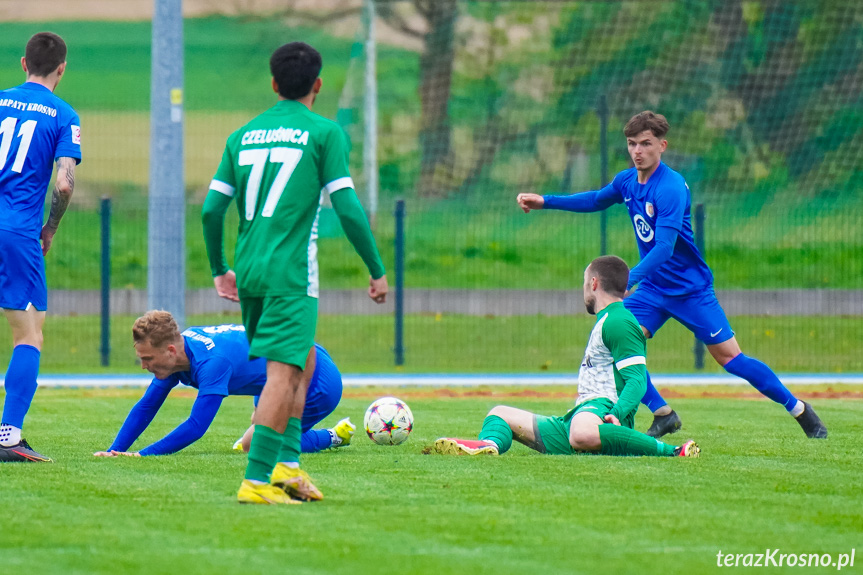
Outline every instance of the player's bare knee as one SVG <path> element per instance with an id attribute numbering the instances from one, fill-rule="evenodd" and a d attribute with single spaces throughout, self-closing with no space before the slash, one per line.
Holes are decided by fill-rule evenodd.
<path id="1" fill-rule="evenodd" d="M 708 346 L 708 351 L 718 364 L 723 367 L 742 353 L 735 340 L 730 342 L 724 342 L 719 344 Z"/>
<path id="2" fill-rule="evenodd" d="M 487 416 L 496 416 L 501 418 L 506 419 L 505 414 L 506 416 L 507 406 L 498 405 L 494 407 L 488 412 Z"/>
<path id="3" fill-rule="evenodd" d="M 13 335 L 13 346 L 16 347 L 20 345 L 29 345 L 41 351 L 44 339 L 41 330 L 36 332 L 23 333 L 15 337 Z"/>
<path id="4" fill-rule="evenodd" d="M 734 359 L 739 354 L 732 356 L 714 356 L 714 358 L 720 367 L 724 367 Z"/>
<path id="5" fill-rule="evenodd" d="M 598 427 L 583 426 L 571 429 L 569 440 L 572 448 L 578 451 L 598 451 L 601 447 L 601 442 L 599 436 Z"/>

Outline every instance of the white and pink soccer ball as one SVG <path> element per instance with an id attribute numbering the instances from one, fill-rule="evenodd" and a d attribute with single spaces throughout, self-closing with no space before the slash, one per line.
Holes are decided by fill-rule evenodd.
<path id="1" fill-rule="evenodd" d="M 373 402 L 366 411 L 364 418 L 364 428 L 371 440 L 380 445 L 398 445 L 407 440 L 413 426 L 414 419 L 410 409 L 405 402 L 393 397 L 383 397 Z"/>

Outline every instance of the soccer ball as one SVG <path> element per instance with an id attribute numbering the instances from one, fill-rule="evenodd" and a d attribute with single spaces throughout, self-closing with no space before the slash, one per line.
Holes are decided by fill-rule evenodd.
<path id="1" fill-rule="evenodd" d="M 364 418 L 364 427 L 371 440 L 380 445 L 398 445 L 407 440 L 413 426 L 413 415 L 405 402 L 393 397 L 384 397 L 373 402 L 366 411 Z"/>

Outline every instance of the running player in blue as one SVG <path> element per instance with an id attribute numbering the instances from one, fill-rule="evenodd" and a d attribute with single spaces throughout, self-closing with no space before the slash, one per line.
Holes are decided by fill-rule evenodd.
<path id="1" fill-rule="evenodd" d="M 632 221 L 641 258 L 639 264 L 631 270 L 624 305 L 638 320 L 647 338 L 652 337 L 669 318 L 674 318 L 690 330 L 704 343 L 715 360 L 729 373 L 745 379 L 765 396 L 783 406 L 797 421 L 809 438 L 827 438 L 827 429 L 810 404 L 795 398 L 767 365 L 742 353 L 729 323 L 714 293 L 712 274 L 694 242 L 690 213 L 690 193 L 683 177 L 661 161 L 661 154 L 666 150 L 669 125 L 664 116 L 646 111 L 632 117 L 624 128 L 629 154 L 635 166 L 618 174 L 611 183 L 600 190 L 564 196 L 519 194 L 516 200 L 525 213 L 540 209 L 555 209 L 578 212 L 593 212 L 603 210 L 615 204 L 625 203 Z M 654 420 L 647 434 L 656 437 L 677 431 L 681 426 L 680 418 L 667 404 L 652 384 L 648 374 L 647 391 L 642 401 L 654 413 Z"/>
<path id="2" fill-rule="evenodd" d="M 0 462 L 50 462 L 49 458 L 33 450 L 21 435 L 24 420 L 36 391 L 43 336 L 42 331 L 47 308 L 47 292 L 44 257 L 48 253 L 60 222 L 70 202 L 74 187 L 75 168 L 81 159 L 79 118 L 73 109 L 53 93 L 65 73 L 67 48 L 63 40 L 54 33 L 43 32 L 34 35 L 27 43 L 21 63 L 27 82 L 16 87 L 0 91 L 0 304 L 12 330 L 13 352 L 5 377 L 6 394 L 0 428 Z M 58 169 L 48 220 L 43 224 L 45 197 L 55 162 Z"/>
<path id="3" fill-rule="evenodd" d="M 254 396 L 257 400 L 266 381 L 266 362 L 263 358 L 249 360 L 249 343 L 243 326 L 232 324 L 189 328 L 181 333 L 172 315 L 166 311 L 151 311 L 136 320 L 132 330 L 136 352 L 143 368 L 155 376 L 144 395 L 131 410 L 112 445 L 105 452 L 96 452 L 96 456 L 130 455 L 135 456 L 163 455 L 178 452 L 201 438 L 212 423 L 224 398 L 230 395 Z M 332 430 L 311 428 L 333 412 L 341 399 L 342 389 L 341 375 L 325 349 L 317 344 L 310 359 L 314 369 L 306 400 L 302 424 L 301 446 L 304 453 L 316 452 L 332 447 L 347 446 L 350 442 L 356 427 L 347 419 L 342 420 Z M 149 425 L 172 389 L 180 383 L 196 388 L 198 393 L 189 418 L 161 440 L 133 453 L 126 452 Z"/>

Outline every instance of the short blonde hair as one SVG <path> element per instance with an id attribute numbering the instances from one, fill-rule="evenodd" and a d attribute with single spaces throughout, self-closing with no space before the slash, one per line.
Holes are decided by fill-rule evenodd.
<path id="1" fill-rule="evenodd" d="M 132 328 L 133 339 L 135 343 L 147 342 L 154 347 L 162 347 L 168 344 L 176 342 L 180 339 L 180 333 L 178 325 L 170 312 L 162 310 L 151 310 L 136 320 Z"/>

